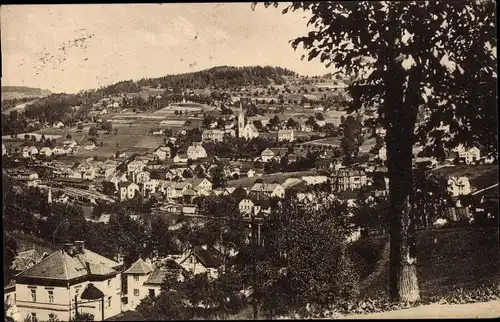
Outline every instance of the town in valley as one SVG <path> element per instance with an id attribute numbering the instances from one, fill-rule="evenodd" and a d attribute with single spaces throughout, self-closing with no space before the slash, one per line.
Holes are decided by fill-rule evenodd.
<path id="1" fill-rule="evenodd" d="M 136 76 L 136 80 L 123 80 L 73 94 L 37 88 L 2 85 L 2 174 L 4 233 L 4 299 L 7 318 L 14 321 L 108 321 L 213 318 L 246 319 L 259 317 L 288 318 L 328 311 L 327 306 L 341 298 L 376 297 L 388 287 L 391 178 L 386 126 L 380 121 L 378 106 L 353 109 L 353 87 L 360 79 L 354 74 L 326 72 L 311 76 L 280 66 L 250 64 L 240 67 L 223 65 L 159 77 Z M 481 141 L 442 147 L 415 140 L 412 151 L 418 277 L 422 296 L 447 293 L 477 283 L 498 285 L 498 153 Z M 433 117 L 424 104 L 417 109 L 416 129 Z M 434 130 L 449 133 L 450 126 L 443 123 Z M 498 300 L 500 288 L 493 292 L 488 300 Z"/>

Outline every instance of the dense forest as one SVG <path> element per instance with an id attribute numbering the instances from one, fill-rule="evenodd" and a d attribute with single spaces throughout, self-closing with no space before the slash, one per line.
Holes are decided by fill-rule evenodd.
<path id="1" fill-rule="evenodd" d="M 51 93 L 50 91 L 38 88 L 34 88 L 22 86 L 1 86 L 2 96 L 2 100 L 7 99 L 21 98 L 30 97 L 40 97 L 49 95 Z"/>
<path id="2" fill-rule="evenodd" d="M 296 73 L 287 69 L 277 67 L 265 66 L 239 67 L 221 66 L 205 70 L 192 73 L 173 75 L 168 75 L 164 77 L 152 79 L 143 79 L 138 82 L 139 86 L 151 86 L 156 87 L 160 84 L 162 88 L 205 88 L 209 87 L 216 88 L 227 88 L 252 85 L 261 86 L 269 85 L 273 83 L 278 84 L 285 84 L 284 76 L 296 76 Z"/>

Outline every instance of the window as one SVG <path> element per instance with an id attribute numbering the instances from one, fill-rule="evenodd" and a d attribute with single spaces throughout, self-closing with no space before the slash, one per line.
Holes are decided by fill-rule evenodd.
<path id="1" fill-rule="evenodd" d="M 149 289 L 149 295 L 150 297 L 154 297 L 155 295 L 155 290 L 153 289 Z"/>
<path id="2" fill-rule="evenodd" d="M 134 296 L 138 297 L 139 295 L 139 289 L 135 289 L 133 290 Z"/>
<path id="3" fill-rule="evenodd" d="M 111 280 L 110 278 L 107 282 L 108 287 L 111 286 Z"/>
<path id="4" fill-rule="evenodd" d="M 134 281 L 138 282 L 139 280 L 139 276 L 138 275 L 134 275 Z"/>
<path id="5" fill-rule="evenodd" d="M 30 290 L 31 301 L 36 302 L 36 289 L 33 288 L 31 289 Z"/>
<path id="6" fill-rule="evenodd" d="M 108 297 L 108 303 L 107 304 L 108 308 L 111 307 L 111 301 L 112 297 L 110 297 L 112 296 Z"/>
<path id="7" fill-rule="evenodd" d="M 48 300 L 49 303 L 54 303 L 54 291 L 52 290 L 47 290 Z"/>
<path id="8" fill-rule="evenodd" d="M 36 313 L 31 313 L 31 317 L 32 321 L 36 321 Z"/>

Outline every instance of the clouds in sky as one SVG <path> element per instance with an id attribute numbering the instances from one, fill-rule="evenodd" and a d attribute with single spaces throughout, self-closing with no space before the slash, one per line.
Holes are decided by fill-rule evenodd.
<path id="1" fill-rule="evenodd" d="M 29 5 L 1 6 L 2 65 L 2 84 L 7 85 L 21 85 L 45 88 L 57 92 L 61 91 L 72 92 L 106 85 L 122 80 L 137 79 L 199 70 L 221 65 L 247 66 L 252 65 L 274 65 L 292 69 L 302 74 L 315 75 L 329 72 L 319 61 L 300 61 L 301 51 L 294 51 L 288 42 L 293 38 L 304 35 L 307 31 L 304 13 L 282 15 L 281 10 L 259 6 L 252 12 L 250 3 L 200 4 L 178 4 L 102 5 Z M 74 39 L 83 39 L 82 46 L 68 46 Z M 47 60 L 39 60 L 45 56 L 54 58 Z"/>

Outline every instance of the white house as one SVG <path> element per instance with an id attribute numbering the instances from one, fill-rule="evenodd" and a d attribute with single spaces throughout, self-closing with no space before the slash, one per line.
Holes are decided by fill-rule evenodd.
<path id="1" fill-rule="evenodd" d="M 2 156 L 6 155 L 7 153 L 7 152 L 6 148 L 4 144 L 2 144 Z"/>
<path id="2" fill-rule="evenodd" d="M 199 274 L 208 273 L 209 277 L 213 279 L 218 278 L 220 271 L 223 267 L 223 260 L 222 254 L 213 247 L 202 246 L 196 248 L 192 251 L 179 263 L 182 268 L 187 271 L 195 275 Z"/>
<path id="3" fill-rule="evenodd" d="M 62 147 L 60 146 L 56 146 L 52 151 L 53 154 L 56 155 L 65 155 L 67 151 Z"/>
<path id="4" fill-rule="evenodd" d="M 477 162 L 481 159 L 481 155 L 480 150 L 476 147 L 472 147 L 472 148 L 459 154 L 459 158 L 464 160 L 466 164 L 469 164 Z"/>
<path id="5" fill-rule="evenodd" d="M 202 132 L 202 140 L 206 141 L 207 140 L 222 142 L 224 137 L 224 131 L 218 130 L 206 130 Z"/>
<path id="6" fill-rule="evenodd" d="M 56 317 L 61 321 L 68 321 L 75 316 L 75 299 L 80 313 L 90 313 L 94 315 L 94 321 L 102 321 L 118 314 L 122 311 L 121 292 L 121 264 L 89 250 L 85 248 L 83 240 L 63 245 L 63 249 L 57 251 L 44 258 L 38 263 L 16 276 L 16 304 L 22 319 L 28 316 L 41 321 L 48 321 Z M 100 298 L 104 298 L 104 307 L 102 307 Z"/>
<path id="7" fill-rule="evenodd" d="M 150 181 L 145 181 L 140 184 L 142 184 L 142 188 L 143 196 L 145 196 L 156 193 L 156 190 L 159 185 L 160 184 L 158 180 L 148 180 Z"/>
<path id="8" fill-rule="evenodd" d="M 387 150 L 385 146 L 384 146 L 380 148 L 378 152 L 378 158 L 383 161 L 386 161 L 387 159 Z"/>
<path id="9" fill-rule="evenodd" d="M 132 178 L 134 183 L 140 184 L 145 182 L 150 181 L 150 173 L 147 171 L 141 170 L 137 170 L 133 172 L 132 173 Z"/>
<path id="10" fill-rule="evenodd" d="M 269 197 L 273 197 L 284 198 L 285 192 L 284 188 L 279 184 L 275 183 L 274 184 L 266 183 L 256 183 L 250 188 L 250 193 L 256 195 L 263 195 Z"/>
<path id="11" fill-rule="evenodd" d="M 51 148 L 49 147 L 42 147 L 39 152 L 39 155 L 43 156 L 48 157 L 52 156 L 53 152 Z"/>
<path id="12" fill-rule="evenodd" d="M 159 146 L 154 152 L 155 155 L 161 160 L 166 160 L 166 159 L 171 157 L 171 151 L 170 147 L 163 146 Z"/>
<path id="13" fill-rule="evenodd" d="M 118 184 L 119 188 L 120 200 L 123 201 L 129 199 L 133 199 L 136 195 L 136 193 L 140 190 L 139 186 L 135 183 L 131 182 L 121 182 Z"/>
<path id="14" fill-rule="evenodd" d="M 190 178 L 185 180 L 185 182 L 187 182 L 191 184 L 192 185 L 192 189 L 196 191 L 199 195 L 207 195 L 211 193 L 212 191 L 212 184 L 208 179 L 204 178 Z"/>
<path id="15" fill-rule="evenodd" d="M 293 142 L 294 140 L 294 130 L 292 129 L 290 130 L 278 130 L 278 132 L 277 137 L 278 141 L 284 141 Z"/>
<path id="16" fill-rule="evenodd" d="M 131 173 L 138 170 L 143 170 L 146 165 L 144 162 L 136 160 L 133 161 L 127 164 L 127 172 L 130 173 Z"/>
<path id="17" fill-rule="evenodd" d="M 261 154 L 261 158 L 262 162 L 269 162 L 274 159 L 275 155 L 275 154 L 270 148 L 266 148 Z"/>
<path id="18" fill-rule="evenodd" d="M 166 275 L 172 272 L 178 273 L 178 281 L 184 281 L 185 271 L 181 266 L 172 259 L 168 259 L 164 261 L 153 264 L 140 259 L 133 263 L 130 268 L 122 273 L 126 276 L 127 290 L 127 301 L 128 299 L 127 309 L 134 310 L 140 302 L 143 299 L 148 296 L 160 295 L 162 285 Z"/>
<path id="19" fill-rule="evenodd" d="M 151 131 L 153 135 L 163 135 L 164 133 L 163 129 L 159 128 L 155 129 L 154 129 Z"/>
<path id="20" fill-rule="evenodd" d="M 64 125 L 61 121 L 55 124 L 54 125 L 53 127 L 58 128 L 63 128 L 64 126 Z"/>
<path id="21" fill-rule="evenodd" d="M 142 286 L 147 280 L 150 274 L 153 270 L 150 264 L 145 262 L 141 258 L 131 265 L 132 266 L 123 272 L 123 273 L 126 278 L 127 288 L 127 308 L 131 310 L 135 310 L 135 309 L 142 299 L 148 296 L 148 291 Z"/>
<path id="22" fill-rule="evenodd" d="M 452 196 L 467 195 L 471 193 L 471 188 L 470 183 L 468 178 L 464 176 L 460 177 L 451 177 L 449 178 L 447 183 L 448 185 L 447 189 L 451 194 Z"/>
<path id="23" fill-rule="evenodd" d="M 243 215 L 252 213 L 254 207 L 254 203 L 250 198 L 246 198 L 241 200 L 238 206 L 239 208 L 240 213 Z"/>
<path id="24" fill-rule="evenodd" d="M 187 163 L 188 161 L 188 156 L 185 154 L 177 154 L 174 158 L 174 160 L 173 158 L 174 163 Z"/>
<path id="25" fill-rule="evenodd" d="M 78 146 L 76 145 L 78 145 L 76 141 L 72 140 L 66 140 L 68 141 L 64 141 L 63 144 L 65 147 L 69 147 L 74 148 Z"/>
<path id="26" fill-rule="evenodd" d="M 29 158 L 35 156 L 39 153 L 38 149 L 34 146 L 27 146 L 22 149 L 22 157 L 25 158 Z"/>
<path id="27" fill-rule="evenodd" d="M 95 142 L 94 144 L 93 142 L 85 146 L 84 147 L 85 150 L 90 151 L 94 150 L 96 147 Z"/>
<path id="28" fill-rule="evenodd" d="M 193 160 L 195 160 L 201 158 L 205 158 L 207 157 L 207 153 L 203 146 L 201 142 L 193 142 L 193 144 L 192 145 L 188 147 L 187 152 L 188 159 Z"/>
<path id="29" fill-rule="evenodd" d="M 312 132 L 313 130 L 313 128 L 309 125 L 304 123 L 300 125 L 300 130 L 303 132 Z"/>

